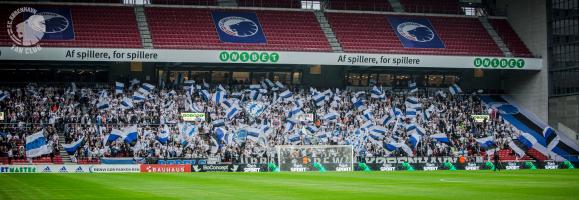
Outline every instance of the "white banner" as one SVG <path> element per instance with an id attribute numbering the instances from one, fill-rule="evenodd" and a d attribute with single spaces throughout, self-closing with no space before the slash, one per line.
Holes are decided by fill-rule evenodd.
<path id="1" fill-rule="evenodd" d="M 37 165 L 38 172 L 41 173 L 89 173 L 89 169 L 91 165 Z"/>
<path id="2" fill-rule="evenodd" d="M 31 60 L 54 61 L 99 61 L 122 62 L 172 62 L 195 63 L 228 63 L 251 64 L 288 64 L 311 65 L 330 65 L 363 66 L 404 67 L 447 68 L 471 68 L 492 69 L 541 70 L 543 60 L 538 58 L 516 58 L 473 56 L 446 56 L 424 55 L 394 54 L 369 54 L 347 53 L 301 52 L 250 51 L 221 50 L 182 50 L 160 49 L 109 49 L 87 48 L 43 48 L 35 52 L 17 52 L 8 47 L 0 47 L 0 60 Z"/>
<path id="3" fill-rule="evenodd" d="M 139 173 L 140 171 L 140 165 L 136 164 L 132 165 L 94 165 L 90 166 L 89 171 L 92 173 Z"/>

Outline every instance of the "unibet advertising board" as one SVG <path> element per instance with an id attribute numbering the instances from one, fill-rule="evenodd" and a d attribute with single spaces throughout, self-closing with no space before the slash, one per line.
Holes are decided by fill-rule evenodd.
<path id="1" fill-rule="evenodd" d="M 44 48 L 32 54 L 23 54 L 13 51 L 8 47 L 0 47 L 0 60 L 30 60 L 53 61 L 70 61 L 135 62 L 169 62 L 192 63 L 228 63 L 251 64 L 282 64 L 315 65 L 360 66 L 405 67 L 438 68 L 468 68 L 518 70 L 540 70 L 543 65 L 543 60 L 539 58 L 515 58 L 497 57 L 463 56 L 422 55 L 400 54 L 374 54 L 352 53 L 306 52 L 256 51 L 207 50 L 184 50 L 162 49 L 110 49 L 88 48 Z"/>

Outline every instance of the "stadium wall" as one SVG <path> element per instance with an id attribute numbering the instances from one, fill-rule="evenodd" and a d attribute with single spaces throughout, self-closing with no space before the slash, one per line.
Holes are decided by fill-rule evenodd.
<path id="1" fill-rule="evenodd" d="M 546 0 L 508 0 L 506 1 L 497 1 L 497 8 L 506 8 L 508 21 L 519 36 L 533 54 L 546 60 L 548 59 L 547 36 L 547 27 L 546 4 Z M 517 71 L 505 72 L 503 75 L 502 87 L 511 98 L 536 115 L 542 120 L 548 123 L 548 62 L 543 62 L 543 67 L 541 71 L 535 72 L 527 72 Z"/>

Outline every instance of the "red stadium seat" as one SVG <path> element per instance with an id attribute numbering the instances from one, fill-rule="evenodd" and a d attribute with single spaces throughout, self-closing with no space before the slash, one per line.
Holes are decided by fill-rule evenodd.
<path id="1" fill-rule="evenodd" d="M 532 54 L 527 47 L 522 41 L 519 37 L 517 33 L 511 27 L 507 20 L 503 19 L 489 19 L 496 32 L 497 32 L 514 56 L 521 57 L 533 57 Z"/>

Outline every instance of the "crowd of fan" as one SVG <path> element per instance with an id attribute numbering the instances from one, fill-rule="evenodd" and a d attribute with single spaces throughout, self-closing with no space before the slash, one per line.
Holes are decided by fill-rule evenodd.
<path id="1" fill-rule="evenodd" d="M 453 95 L 422 89 L 418 92 L 383 90 L 384 98 L 373 98 L 368 91 L 363 92 L 328 89 L 323 92 L 310 88 L 295 88 L 290 86 L 262 84 L 258 98 L 252 99 L 248 85 L 209 87 L 203 84 L 168 89 L 156 88 L 146 94 L 144 100 L 132 101 L 134 92 L 140 88 L 140 84 L 127 84 L 119 95 L 112 86 L 105 89 L 87 88 L 78 88 L 74 85 L 63 87 L 36 87 L 31 85 L 21 88 L 4 89 L 9 96 L 0 101 L 0 111 L 5 112 L 4 124 L 0 125 L 0 149 L 2 156 L 24 157 L 25 136 L 43 129 L 54 154 L 60 151 L 58 131 L 64 134 L 64 143 L 72 143 L 82 138 L 81 146 L 71 155 L 71 159 L 97 159 L 101 157 L 123 157 L 192 158 L 218 156 L 227 161 L 241 157 L 275 157 L 275 145 L 294 144 L 302 145 L 317 144 L 349 144 L 355 146 L 355 155 L 361 157 L 384 156 L 420 156 L 481 155 L 484 151 L 475 139 L 493 135 L 494 141 L 499 149 L 507 149 L 510 139 L 519 136 L 519 131 L 503 121 L 495 109 L 486 107 L 476 95 L 466 94 Z M 404 127 L 409 124 L 414 124 L 426 131 L 411 155 L 401 149 L 390 151 L 384 145 L 395 142 L 410 146 L 408 133 Z M 108 141 L 108 136 L 113 129 L 122 129 L 134 125 L 138 128 L 138 139 L 130 144 L 122 140 Z M 202 94 L 202 89 L 213 95 L 219 88 L 228 94 L 226 100 L 242 110 L 234 117 L 227 120 L 228 106 Z M 366 129 L 360 128 L 369 121 L 363 117 L 365 110 L 370 110 L 373 116 L 370 120 L 373 125 L 382 126 L 388 130 L 380 140 L 369 138 Z M 408 118 L 404 116 L 406 108 L 405 103 L 408 96 L 417 97 L 423 110 L 415 117 Z M 184 122 L 180 114 L 185 112 L 206 112 L 205 121 Z M 235 139 L 227 140 L 217 136 L 213 122 L 223 119 L 226 123 L 220 128 Z M 290 117 L 301 122 L 288 131 L 288 112 L 299 107 L 304 114 Z M 381 120 L 392 114 L 393 107 L 400 109 L 403 114 L 392 123 L 383 124 Z M 250 139 L 242 133 L 249 128 L 255 128 L 262 131 L 258 139 Z M 449 143 L 440 142 L 427 136 L 444 132 L 449 139 Z M 324 103 L 316 105 L 312 97 L 316 94 L 324 93 L 326 97 Z M 352 98 L 365 99 L 363 109 L 354 108 Z M 490 115 L 489 121 L 477 122 L 470 115 Z M 262 108 L 257 114 L 249 111 L 248 104 L 259 104 Z M 158 137 L 165 128 L 170 133 L 166 142 L 161 142 Z M 193 135 L 183 134 L 184 128 L 191 125 L 195 127 Z M 121 101 L 131 99 L 133 105 L 130 109 L 122 106 Z M 337 119 L 323 120 L 327 113 L 338 113 Z M 291 98 L 283 98 L 278 95 L 287 90 L 292 92 Z M 319 129 L 313 134 L 305 130 L 310 125 Z M 96 108 L 100 102 L 108 102 L 108 108 Z M 290 141 L 289 137 L 299 134 L 299 140 Z M 309 113 L 313 114 L 312 122 L 304 116 Z M 431 116 L 427 119 L 425 112 L 430 112 Z"/>

